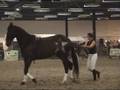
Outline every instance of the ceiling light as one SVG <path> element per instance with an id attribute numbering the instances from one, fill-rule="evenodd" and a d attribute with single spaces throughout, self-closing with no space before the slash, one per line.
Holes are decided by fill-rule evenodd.
<path id="1" fill-rule="evenodd" d="M 84 7 L 99 7 L 101 5 L 97 4 L 84 4 Z"/>
<path id="2" fill-rule="evenodd" d="M 32 9 L 40 8 L 40 5 L 38 4 L 25 4 L 21 6 L 24 8 L 34 8 Z"/>
<path id="3" fill-rule="evenodd" d="M 15 20 L 15 17 L 9 16 L 5 17 L 2 17 L 1 20 Z"/>
<path id="4" fill-rule="evenodd" d="M 68 12 L 83 12 L 83 9 L 81 8 L 70 8 L 69 7 Z"/>
<path id="5" fill-rule="evenodd" d="M 5 10 L 4 15 L 13 15 L 15 13 L 11 11 L 6 11 Z"/>
<path id="6" fill-rule="evenodd" d="M 47 18 L 41 17 L 36 17 L 35 20 L 45 20 Z"/>
<path id="7" fill-rule="evenodd" d="M 120 12 L 120 8 L 109 8 L 108 11 L 113 11 Z"/>
<path id="8" fill-rule="evenodd" d="M 109 20 L 109 18 L 107 17 L 98 17 L 97 20 Z"/>
<path id="9" fill-rule="evenodd" d="M 99 12 L 97 13 L 94 14 L 96 15 L 103 15 L 105 13 Z"/>
<path id="10" fill-rule="evenodd" d="M 41 0 L 36 1 L 39 2 L 41 2 Z"/>
<path id="11" fill-rule="evenodd" d="M 112 14 L 111 17 L 120 17 L 120 14 Z"/>
<path id="12" fill-rule="evenodd" d="M 120 0 L 102 0 L 102 2 L 109 2 L 107 3 L 112 2 L 120 2 Z"/>
<path id="13" fill-rule="evenodd" d="M 45 15 L 44 18 L 57 18 L 57 15 Z"/>
<path id="14" fill-rule="evenodd" d="M 48 8 L 38 8 L 40 9 L 35 9 L 34 12 L 50 12 L 50 9 Z"/>
<path id="15" fill-rule="evenodd" d="M 16 8 L 16 11 L 20 11 L 20 8 Z"/>
<path id="16" fill-rule="evenodd" d="M 8 7 L 8 5 L 6 4 L 0 4 L 0 7 Z"/>
<path id="17" fill-rule="evenodd" d="M 68 12 L 64 13 L 59 13 L 56 15 L 63 16 L 68 16 L 72 14 L 70 13 L 66 13 Z"/>
<path id="18" fill-rule="evenodd" d="M 15 14 L 11 16 L 13 16 L 17 18 L 22 18 L 24 16 L 18 12 L 15 12 Z"/>
<path id="19" fill-rule="evenodd" d="M 4 15 L 8 15 L 14 17 L 21 18 L 23 16 L 18 12 L 16 12 L 12 11 L 14 12 L 10 11 L 6 11 L 5 10 Z"/>
<path id="20" fill-rule="evenodd" d="M 55 36 L 57 34 L 33 34 L 37 37 L 48 37 Z"/>
<path id="21" fill-rule="evenodd" d="M 71 0 L 50 0 L 53 2 L 69 2 Z"/>
<path id="22" fill-rule="evenodd" d="M 77 16 L 80 18 L 83 18 L 88 17 L 91 15 L 89 14 L 82 14 Z"/>
<path id="23" fill-rule="evenodd" d="M 20 0 L 5 0 L 3 1 L 14 2 L 18 2 Z"/>
<path id="24" fill-rule="evenodd" d="M 79 18 L 76 17 L 70 17 L 72 18 L 68 18 L 68 20 L 75 20 Z"/>

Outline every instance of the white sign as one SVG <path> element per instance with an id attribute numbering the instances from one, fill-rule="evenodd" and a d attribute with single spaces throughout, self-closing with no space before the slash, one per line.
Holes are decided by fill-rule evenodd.
<path id="1" fill-rule="evenodd" d="M 5 60 L 8 61 L 14 61 L 18 60 L 18 50 L 11 50 L 9 51 L 5 51 Z"/>
<path id="2" fill-rule="evenodd" d="M 110 51 L 110 56 L 120 56 L 120 49 L 116 48 L 111 48 Z"/>

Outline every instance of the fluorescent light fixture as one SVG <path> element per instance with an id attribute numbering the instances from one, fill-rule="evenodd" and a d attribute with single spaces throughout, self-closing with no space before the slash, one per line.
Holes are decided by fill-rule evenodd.
<path id="1" fill-rule="evenodd" d="M 85 11 L 81 8 L 70 8 L 69 7 L 68 12 L 82 12 Z"/>
<path id="2" fill-rule="evenodd" d="M 53 2 L 61 2 L 61 0 L 50 0 Z"/>
<path id="3" fill-rule="evenodd" d="M 59 13 L 56 15 L 63 16 L 67 16 L 71 15 L 71 13 L 65 12 L 63 13 Z"/>
<path id="4" fill-rule="evenodd" d="M 109 17 L 120 17 L 120 14 L 113 14 Z"/>
<path id="5" fill-rule="evenodd" d="M 71 36 L 69 37 L 71 41 L 79 41 L 79 43 L 81 43 L 85 42 L 85 39 L 83 37 L 77 36 Z"/>
<path id="6" fill-rule="evenodd" d="M 55 36 L 57 34 L 33 34 L 37 37 L 48 37 Z"/>
<path id="7" fill-rule="evenodd" d="M 21 18 L 23 16 L 18 12 L 6 11 L 5 10 L 4 15 L 8 15 L 14 17 Z"/>
<path id="8" fill-rule="evenodd" d="M 35 20 L 45 20 L 47 18 L 41 17 L 36 17 Z"/>
<path id="9" fill-rule="evenodd" d="M 104 15 L 104 13 L 100 12 L 96 13 L 94 14 L 96 15 Z"/>
<path id="10" fill-rule="evenodd" d="M 15 20 L 15 17 L 9 16 L 5 17 L 2 17 L 1 20 Z"/>
<path id="11" fill-rule="evenodd" d="M 6 4 L 0 4 L 0 7 L 8 7 L 8 5 Z"/>
<path id="12" fill-rule="evenodd" d="M 79 17 L 77 18 L 85 18 L 90 16 L 90 14 L 82 14 L 77 16 Z"/>
<path id="13" fill-rule="evenodd" d="M 99 7 L 101 5 L 97 4 L 84 4 L 84 7 Z"/>
<path id="14" fill-rule="evenodd" d="M 109 20 L 109 18 L 107 17 L 98 17 L 97 20 Z"/>
<path id="15" fill-rule="evenodd" d="M 57 18 L 57 15 L 45 15 L 44 18 Z"/>
<path id="16" fill-rule="evenodd" d="M 70 0 L 60 0 L 64 2 L 65 1 L 72 1 Z"/>
<path id="17" fill-rule="evenodd" d="M 68 18 L 68 20 L 75 20 L 79 18 L 76 17 L 70 17 L 72 18 Z"/>
<path id="18" fill-rule="evenodd" d="M 97 18 L 97 20 L 101 20 L 101 18 Z"/>
<path id="19" fill-rule="evenodd" d="M 21 6 L 24 8 L 34 8 L 32 9 L 40 8 L 40 5 L 38 4 L 25 4 Z"/>
<path id="20" fill-rule="evenodd" d="M 5 0 L 3 1 L 14 2 L 18 2 L 20 0 Z"/>
<path id="21" fill-rule="evenodd" d="M 112 2 L 120 2 L 120 0 L 102 0 L 102 2 L 109 2 L 107 3 Z"/>
<path id="22" fill-rule="evenodd" d="M 19 11 L 20 11 L 20 8 L 17 8 L 14 10 Z"/>
<path id="23" fill-rule="evenodd" d="M 70 2 L 72 0 L 60 0 L 60 2 Z"/>
<path id="24" fill-rule="evenodd" d="M 41 0 L 36 1 L 39 2 L 41 2 Z"/>
<path id="25" fill-rule="evenodd" d="M 108 11 L 113 11 L 120 12 L 120 8 L 109 8 Z"/>
<path id="26" fill-rule="evenodd" d="M 4 15 L 12 15 L 16 12 L 9 11 L 6 11 L 5 10 Z"/>
<path id="27" fill-rule="evenodd" d="M 50 12 L 50 8 L 38 8 L 40 9 L 35 9 L 34 12 Z"/>
<path id="28" fill-rule="evenodd" d="M 70 0 L 50 0 L 53 2 L 70 2 Z"/>
<path id="29" fill-rule="evenodd" d="M 15 12 L 15 14 L 11 16 L 13 16 L 17 18 L 22 18 L 24 16 L 18 12 Z"/>

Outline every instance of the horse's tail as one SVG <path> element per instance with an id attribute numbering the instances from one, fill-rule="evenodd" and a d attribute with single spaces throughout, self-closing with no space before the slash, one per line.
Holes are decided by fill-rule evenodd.
<path id="1" fill-rule="evenodd" d="M 79 76 L 79 59 L 77 54 L 74 49 L 74 47 L 72 47 L 72 57 L 74 69 L 73 68 L 73 72 L 74 78 L 75 76 L 78 80 Z"/>

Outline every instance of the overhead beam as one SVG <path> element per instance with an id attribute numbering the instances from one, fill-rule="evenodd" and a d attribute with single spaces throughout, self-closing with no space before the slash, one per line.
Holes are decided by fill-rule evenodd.
<path id="1" fill-rule="evenodd" d="M 94 38 L 95 41 L 96 39 L 96 21 L 95 12 L 91 13 L 93 14 L 92 17 L 92 26 Z"/>
<path id="2" fill-rule="evenodd" d="M 65 34 L 67 38 L 69 36 L 68 27 L 68 19 L 66 15 L 65 22 Z"/>

